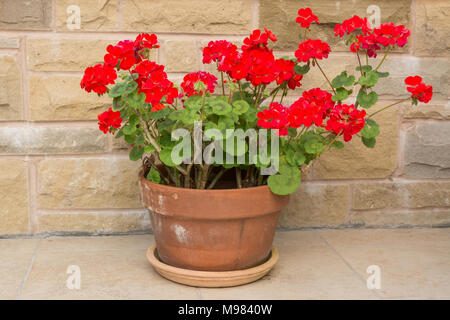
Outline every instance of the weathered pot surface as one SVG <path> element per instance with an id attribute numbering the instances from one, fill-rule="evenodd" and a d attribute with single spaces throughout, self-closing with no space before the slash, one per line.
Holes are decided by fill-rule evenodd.
<path id="1" fill-rule="evenodd" d="M 281 209 L 286 206 L 289 200 L 289 196 L 281 196 L 273 194 L 267 186 L 238 189 L 224 189 L 204 190 L 181 188 L 158 184 L 148 181 L 141 174 L 140 181 L 142 202 L 149 211 L 156 243 L 158 255 L 163 262 L 176 267 L 194 270 L 213 271 L 226 271 L 246 269 L 256 266 L 264 262 L 269 256 L 275 232 Z"/>

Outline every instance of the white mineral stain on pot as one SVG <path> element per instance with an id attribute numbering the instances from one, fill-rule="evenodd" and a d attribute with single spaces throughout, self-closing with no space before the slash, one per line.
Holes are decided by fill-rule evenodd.
<path id="1" fill-rule="evenodd" d="M 188 241 L 189 236 L 189 232 L 182 226 L 177 224 L 173 224 L 171 227 L 171 229 L 175 232 L 177 239 L 179 243 L 186 244 Z"/>

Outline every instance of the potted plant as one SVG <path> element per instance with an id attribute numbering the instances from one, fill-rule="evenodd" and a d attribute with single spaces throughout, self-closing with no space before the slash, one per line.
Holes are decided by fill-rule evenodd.
<path id="1" fill-rule="evenodd" d="M 355 16 L 335 26 L 335 37 L 347 37 L 346 43 L 358 59 L 354 74 L 343 72 L 331 79 L 321 67 L 320 61 L 327 58 L 331 50 L 327 42 L 309 38 L 310 23 L 320 23 L 310 8 L 298 10 L 297 21 L 303 29 L 303 39 L 293 57 L 275 58 L 269 44 L 278 40 L 270 30 L 254 30 L 243 42 L 241 48 L 225 40 L 212 41 L 203 50 L 203 63 L 216 65 L 218 76 L 202 71 L 186 74 L 179 88 L 169 80 L 163 66 L 149 60 L 150 51 L 158 47 L 155 34 L 141 34 L 133 41 L 123 41 L 107 47 L 104 63 L 86 69 L 81 85 L 86 91 L 107 94 L 113 99 L 111 108 L 98 116 L 100 130 L 124 139 L 130 146 L 130 160 L 142 160 L 143 168 L 140 176 L 141 198 L 150 213 L 157 250 L 152 254 L 173 273 L 185 271 L 232 272 L 257 268 L 271 256 L 272 243 L 280 211 L 288 202 L 288 196 L 300 187 L 301 176 L 322 154 L 332 148 L 343 148 L 345 143 L 357 137 L 369 148 L 373 148 L 380 130 L 376 120 L 377 114 L 406 100 L 428 103 L 432 96 L 432 87 L 423 83 L 419 76 L 405 78 L 410 97 L 370 113 L 379 98 L 373 87 L 390 73 L 381 70 L 390 49 L 406 45 L 410 32 L 405 26 L 387 23 L 371 29 L 366 18 Z M 330 87 L 305 89 L 290 106 L 284 104 L 288 92 L 297 89 L 311 68 L 318 68 Z M 380 52 L 384 56 L 378 64 L 371 62 Z"/>

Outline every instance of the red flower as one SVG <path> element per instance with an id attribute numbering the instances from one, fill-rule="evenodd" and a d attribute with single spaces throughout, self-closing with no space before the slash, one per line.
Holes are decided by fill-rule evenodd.
<path id="1" fill-rule="evenodd" d="M 128 40 L 120 41 L 116 46 L 110 45 L 106 48 L 108 53 L 104 56 L 104 63 L 112 67 L 116 67 L 118 64 L 118 68 L 124 70 L 128 70 L 135 64 L 139 61 L 135 55 L 134 42 Z"/>
<path id="2" fill-rule="evenodd" d="M 269 108 L 264 110 L 257 113 L 258 120 L 257 125 L 265 129 L 278 129 L 278 135 L 283 136 L 287 135 L 288 120 L 287 119 L 288 113 L 288 109 L 279 103 L 274 102 L 269 105 Z"/>
<path id="3" fill-rule="evenodd" d="M 274 42 L 278 41 L 277 40 L 276 36 L 269 30 L 265 27 L 264 29 L 266 33 L 267 34 L 269 39 Z"/>
<path id="4" fill-rule="evenodd" d="M 108 110 L 98 115 L 98 117 L 99 123 L 98 121 L 99 129 L 102 131 L 106 134 L 108 131 L 111 132 L 111 127 L 116 128 L 120 128 L 122 120 L 120 111 L 116 111 L 116 112 L 112 111 L 112 108 L 109 108 Z"/>
<path id="5" fill-rule="evenodd" d="M 289 60 L 282 59 L 278 59 L 276 60 L 275 61 L 275 66 L 276 70 L 275 79 L 277 83 L 277 84 L 281 84 L 285 81 L 291 79 L 295 74 L 293 69 L 294 69 L 295 64 L 293 61 Z"/>
<path id="6" fill-rule="evenodd" d="M 366 110 L 359 110 L 354 107 L 354 105 L 337 104 L 330 112 L 330 116 L 328 120 L 326 125 L 326 129 L 331 131 L 337 135 L 343 135 L 346 142 L 351 140 L 353 135 L 361 131 L 365 124 Z"/>
<path id="7" fill-rule="evenodd" d="M 226 72 L 230 71 L 231 69 L 236 63 L 238 57 L 237 46 L 227 41 L 223 40 L 213 41 L 209 42 L 208 46 L 203 48 L 203 63 L 208 64 L 215 60 L 218 64 L 218 70 Z"/>
<path id="8" fill-rule="evenodd" d="M 289 107 L 289 114 L 288 118 L 290 127 L 298 128 L 303 125 L 306 127 L 310 127 L 314 123 L 318 127 L 324 126 L 323 121 L 335 104 L 331 99 L 332 95 L 330 93 L 319 88 L 316 88 L 303 92 L 302 96 Z"/>
<path id="9" fill-rule="evenodd" d="M 166 103 L 173 104 L 174 99 L 178 97 L 178 91 L 174 86 L 172 82 L 168 80 L 166 72 L 164 70 L 164 66 L 156 64 L 155 62 L 144 60 L 138 64 L 132 72 L 138 74 L 138 78 L 135 80 L 138 84 L 138 93 L 144 93 L 146 96 L 145 102 L 152 104 L 152 111 L 156 111 L 164 108 L 164 104 L 161 104 L 161 100 L 166 97 Z"/>
<path id="10" fill-rule="evenodd" d="M 300 24 L 302 28 L 308 28 L 312 22 L 315 22 L 319 24 L 319 21 L 317 16 L 313 14 L 311 9 L 309 8 L 300 8 L 298 12 L 298 17 L 296 18 L 296 22 Z"/>
<path id="11" fill-rule="evenodd" d="M 302 84 L 300 83 L 301 79 L 302 81 L 303 75 L 298 74 L 294 74 L 294 76 L 288 80 L 288 86 L 291 90 L 295 90 L 296 87 L 300 87 Z"/>
<path id="12" fill-rule="evenodd" d="M 367 18 L 362 18 L 356 15 L 355 15 L 351 18 L 343 21 L 342 24 L 337 24 L 334 29 L 335 35 L 335 36 L 339 36 L 342 37 L 346 34 L 350 34 L 352 32 L 358 29 L 360 29 L 364 35 L 368 34 L 372 31 L 369 25 Z"/>
<path id="13" fill-rule="evenodd" d="M 295 56 L 301 61 L 306 62 L 310 60 L 308 59 L 314 58 L 319 59 L 327 58 L 329 53 L 331 52 L 330 46 L 326 42 L 322 42 L 322 41 L 318 39 L 314 40 L 309 39 L 299 44 L 299 48 L 295 52 Z"/>
<path id="14" fill-rule="evenodd" d="M 111 67 L 107 65 L 98 64 L 91 67 L 86 68 L 85 72 L 80 84 L 81 88 L 85 89 L 87 92 L 91 92 L 91 90 L 99 94 L 104 94 L 107 90 L 106 86 L 110 84 L 114 84 L 117 77 L 116 71 Z"/>
<path id="15" fill-rule="evenodd" d="M 135 51 L 139 51 L 140 49 L 145 48 L 151 49 L 154 48 L 159 48 L 159 46 L 157 43 L 157 36 L 154 34 L 142 33 L 137 36 L 134 42 L 134 45 Z"/>
<path id="16" fill-rule="evenodd" d="M 197 71 L 199 72 L 190 73 L 184 76 L 181 86 L 186 94 L 189 98 L 189 96 L 203 94 L 202 92 L 199 92 L 194 89 L 195 82 L 202 81 L 207 87 L 206 91 L 214 94 L 214 90 L 217 83 L 217 78 L 213 75 L 209 73 L 201 71 Z"/>
<path id="17" fill-rule="evenodd" d="M 243 42 L 244 43 L 241 48 L 243 52 L 244 51 L 249 50 L 257 48 L 267 48 L 268 40 L 269 39 L 274 42 L 277 40 L 276 38 L 271 31 L 265 29 L 266 33 L 262 33 L 261 30 L 257 29 L 252 32 L 252 33 L 249 37 L 245 38 Z"/>
<path id="18" fill-rule="evenodd" d="M 402 47 L 406 44 L 410 35 L 410 31 L 402 25 L 395 26 L 393 23 L 389 23 L 383 24 L 372 30 L 367 27 L 367 18 L 363 19 L 355 16 L 351 19 L 345 20 L 342 25 L 336 25 L 335 30 L 335 36 L 339 35 L 342 37 L 345 33 L 349 33 L 357 29 L 362 29 L 363 35 L 356 35 L 355 40 L 350 47 L 351 52 L 359 52 L 361 47 L 367 51 L 369 57 L 377 57 L 377 53 L 382 47 L 386 47 L 390 45 L 395 45 Z"/>
<path id="19" fill-rule="evenodd" d="M 426 85 L 426 84 L 422 82 L 422 78 L 419 76 L 410 76 L 405 79 L 405 84 L 410 86 L 411 87 L 407 87 L 407 91 L 411 93 L 411 98 L 416 99 L 421 102 L 427 103 L 431 100 L 433 92 L 432 86 L 430 85 Z"/>

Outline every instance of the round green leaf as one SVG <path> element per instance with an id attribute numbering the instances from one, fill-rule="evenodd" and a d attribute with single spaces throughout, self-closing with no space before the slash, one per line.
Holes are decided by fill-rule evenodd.
<path id="1" fill-rule="evenodd" d="M 129 155 L 130 160 L 135 161 L 140 160 L 144 152 L 144 148 L 138 147 L 136 146 L 132 148 Z"/>
<path id="2" fill-rule="evenodd" d="M 292 193 L 296 191 L 300 185 L 301 180 L 300 175 L 292 175 L 294 176 L 278 174 L 276 175 L 272 175 L 269 177 L 267 182 L 270 189 L 273 193 L 280 195 L 287 195 Z"/>
<path id="3" fill-rule="evenodd" d="M 231 105 L 224 101 L 222 100 L 216 99 L 209 102 L 210 107 L 211 105 L 211 110 L 213 114 L 221 115 L 225 115 L 231 112 L 233 110 L 232 109 Z"/>
<path id="4" fill-rule="evenodd" d="M 369 108 L 373 105 L 378 101 L 378 95 L 377 93 L 373 91 L 367 94 L 361 90 L 360 90 L 357 96 L 357 100 L 361 107 L 365 108 Z"/>
<path id="5" fill-rule="evenodd" d="M 232 103 L 233 109 L 233 113 L 237 114 L 238 115 L 242 114 L 248 111 L 249 109 L 249 104 L 244 100 L 237 100 Z"/>

